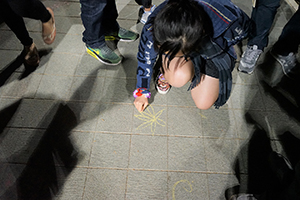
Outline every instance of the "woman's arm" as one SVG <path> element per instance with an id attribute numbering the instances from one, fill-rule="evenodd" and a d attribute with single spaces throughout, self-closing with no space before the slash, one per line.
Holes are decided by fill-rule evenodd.
<path id="1" fill-rule="evenodd" d="M 139 50 L 137 56 L 138 61 L 137 74 L 137 80 L 136 89 L 142 88 L 146 89 L 145 93 L 150 93 L 149 88 L 150 90 L 150 84 L 153 71 L 153 67 L 155 63 L 157 57 L 157 53 L 154 49 L 153 42 L 152 31 L 151 33 L 152 25 L 150 24 L 146 24 L 143 29 L 142 32 L 139 45 Z M 144 95 L 137 97 L 134 102 L 134 104 L 138 111 L 142 111 L 147 107 L 148 103 L 148 98 L 144 97 L 146 96 Z"/>

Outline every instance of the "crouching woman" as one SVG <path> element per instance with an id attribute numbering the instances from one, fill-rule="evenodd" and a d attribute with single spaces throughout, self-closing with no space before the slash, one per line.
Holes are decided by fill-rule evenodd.
<path id="1" fill-rule="evenodd" d="M 217 108 L 225 104 L 230 96 L 232 84 L 232 77 L 231 73 L 234 67 L 236 56 L 233 46 L 246 37 L 251 24 L 248 16 L 240 9 L 229 0 L 167 0 L 156 8 L 143 28 L 140 40 L 138 56 L 137 81 L 136 89 L 133 93 L 135 99 L 134 104 L 138 111 L 142 111 L 148 106 L 148 100 L 151 96 L 149 89 L 152 75 L 154 71 L 158 71 L 158 76 L 155 77 L 155 85 L 158 92 L 165 95 L 172 87 L 181 87 L 191 81 L 189 89 L 196 106 L 200 109 L 207 109 L 214 105 Z"/>

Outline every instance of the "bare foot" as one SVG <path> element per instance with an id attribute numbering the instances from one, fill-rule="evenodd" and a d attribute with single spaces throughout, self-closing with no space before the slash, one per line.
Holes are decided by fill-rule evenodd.
<path id="1" fill-rule="evenodd" d="M 24 50 L 23 51 L 25 56 L 24 57 L 24 61 L 26 65 L 27 63 L 27 65 L 35 67 L 39 65 L 40 59 L 37 48 L 36 47 L 34 43 L 33 43 L 29 46 L 24 46 Z"/>
<path id="2" fill-rule="evenodd" d="M 56 29 L 55 24 L 54 13 L 52 9 L 48 7 L 47 8 L 47 9 L 50 13 L 51 14 L 51 18 L 48 22 L 42 23 L 42 36 L 45 43 L 48 44 L 48 45 L 53 43 L 56 35 Z"/>

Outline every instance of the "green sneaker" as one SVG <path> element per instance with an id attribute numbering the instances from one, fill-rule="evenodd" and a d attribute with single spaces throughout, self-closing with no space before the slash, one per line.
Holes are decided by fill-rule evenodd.
<path id="1" fill-rule="evenodd" d="M 88 46 L 86 47 L 88 54 L 89 54 L 100 61 L 101 62 L 108 65 L 117 65 L 121 63 L 122 59 L 119 55 L 118 55 L 106 45 L 100 48 L 92 48 Z"/>
<path id="2" fill-rule="evenodd" d="M 121 27 L 120 27 L 117 35 L 117 33 L 108 34 L 110 35 L 106 36 L 105 35 L 105 39 L 106 41 L 113 40 L 119 40 L 125 42 L 132 42 L 138 39 L 139 35 L 139 34 L 134 32 L 130 30 L 125 29 Z"/>

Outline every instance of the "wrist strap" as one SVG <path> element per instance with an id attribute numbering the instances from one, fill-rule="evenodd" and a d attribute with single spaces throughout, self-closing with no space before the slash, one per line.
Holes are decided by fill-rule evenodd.
<path id="1" fill-rule="evenodd" d="M 145 88 L 140 88 L 136 89 L 133 93 L 134 98 L 136 98 L 143 95 L 147 98 L 150 98 L 151 96 L 151 92 L 149 91 Z"/>

